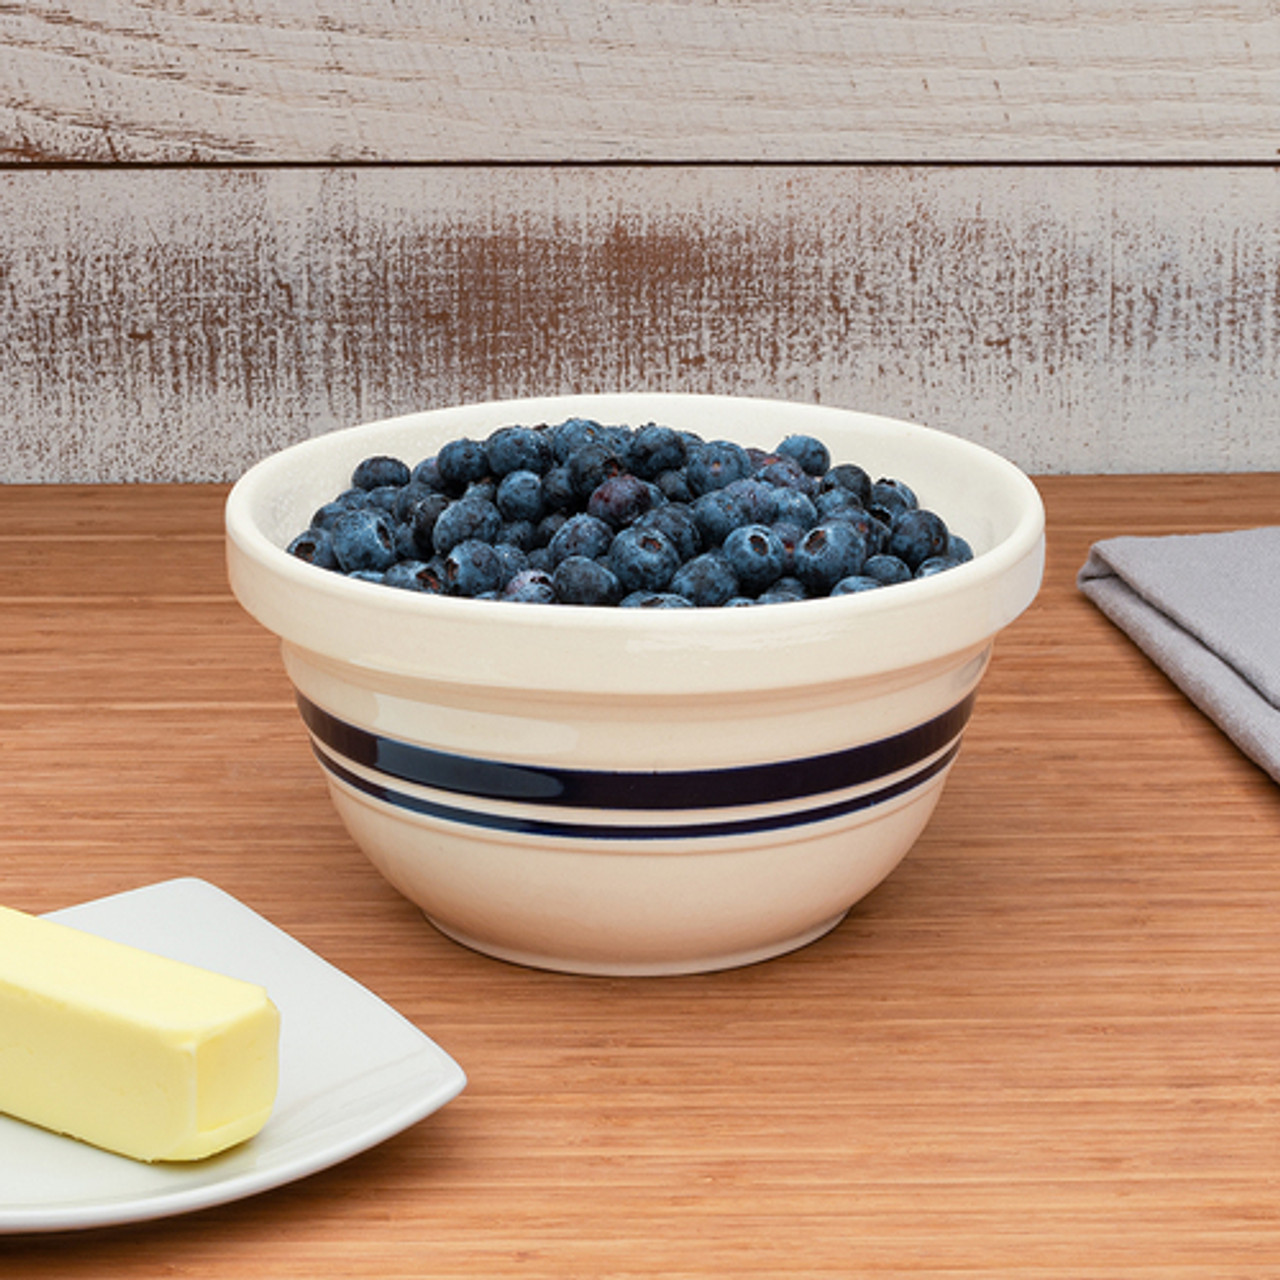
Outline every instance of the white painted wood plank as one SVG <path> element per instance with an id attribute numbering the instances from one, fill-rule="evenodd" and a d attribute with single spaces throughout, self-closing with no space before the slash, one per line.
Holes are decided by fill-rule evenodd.
<path id="1" fill-rule="evenodd" d="M 0 187 L 0 481 L 226 480 L 282 444 L 354 421 L 466 400 L 588 389 L 654 388 L 820 400 L 926 422 L 992 446 L 1035 473 L 1280 469 L 1275 389 L 1280 382 L 1280 175 L 1270 169 L 1047 169 L 695 168 L 405 169 L 7 172 Z"/>
<path id="2" fill-rule="evenodd" d="M 427 4 L 388 0 L 239 0 L 234 6 L 109 0 L 31 0 L 0 8 L 0 155 L 19 162 L 210 161 L 745 160 L 749 161 L 1274 160 L 1280 152 L 1280 13 L 1266 0 L 1059 1 L 995 6 L 964 0 L 863 0 L 758 0 L 730 5 L 707 0 L 541 0 L 538 4 L 472 0 Z"/>

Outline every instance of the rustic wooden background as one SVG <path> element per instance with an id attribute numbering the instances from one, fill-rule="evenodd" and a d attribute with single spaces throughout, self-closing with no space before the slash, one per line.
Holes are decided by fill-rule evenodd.
<path id="1" fill-rule="evenodd" d="M 749 0 L 512 1 L 240 0 L 235 4 L 30 0 L 0 10 L 0 480 L 19 482 L 227 480 L 279 445 L 350 422 L 464 400 L 585 389 L 682 389 L 820 400 L 924 421 L 991 445 L 1034 472 L 1280 470 L 1275 391 L 1280 364 L 1280 21 L 1275 3 L 1171 0 L 984 5 L 957 0 Z"/>

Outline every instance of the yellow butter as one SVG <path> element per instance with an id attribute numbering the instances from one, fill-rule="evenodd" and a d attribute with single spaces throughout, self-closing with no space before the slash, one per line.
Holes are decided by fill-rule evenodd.
<path id="1" fill-rule="evenodd" d="M 0 1112 L 142 1161 L 201 1159 L 249 1138 L 263 1127 L 274 1105 L 278 1078 L 279 1013 L 262 987 L 106 940 L 59 923 L 0 906 Z"/>

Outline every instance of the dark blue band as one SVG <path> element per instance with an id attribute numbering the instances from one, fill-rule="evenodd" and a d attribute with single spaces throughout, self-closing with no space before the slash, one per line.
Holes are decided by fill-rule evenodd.
<path id="1" fill-rule="evenodd" d="M 870 784 L 918 765 L 957 740 L 968 721 L 974 701 L 972 693 L 948 711 L 902 733 L 837 752 L 793 760 L 720 769 L 639 772 L 597 771 L 499 762 L 451 754 L 374 734 L 333 716 L 299 695 L 298 708 L 317 745 L 329 748 L 322 756 L 328 767 L 339 768 L 332 755 L 398 780 L 444 792 L 528 804 L 546 804 L 564 808 L 645 811 L 723 808 L 797 800 Z"/>
<path id="2" fill-rule="evenodd" d="M 877 790 L 796 811 L 713 821 L 644 825 L 562 821 L 461 808 L 401 792 L 352 772 L 313 743 L 313 749 L 323 767 L 341 780 L 380 801 L 414 812 L 457 824 L 554 839 L 603 839 L 620 841 L 690 839 L 738 836 L 811 824 L 847 815 L 885 802 L 913 790 L 944 770 L 959 752 L 959 740 L 943 754 L 915 772 Z"/>

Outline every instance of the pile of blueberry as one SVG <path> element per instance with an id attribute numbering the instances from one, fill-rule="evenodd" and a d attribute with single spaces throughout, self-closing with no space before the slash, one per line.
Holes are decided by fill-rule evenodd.
<path id="1" fill-rule="evenodd" d="M 411 591 L 523 602 L 632 607 L 744 606 L 860 592 L 944 571 L 973 557 L 971 549 L 899 479 L 876 479 L 851 462 L 833 465 L 826 445 L 810 435 L 790 435 L 770 453 L 652 423 L 635 428 L 572 418 L 553 426 L 503 426 L 482 441 L 458 438 L 412 468 L 398 457 L 371 456 L 357 464 L 347 490 L 320 508 L 288 552 L 321 568 Z"/>

